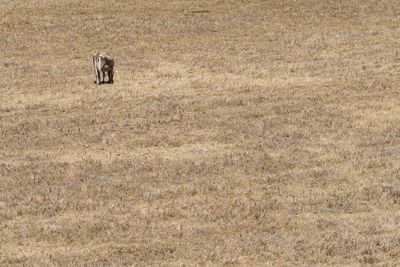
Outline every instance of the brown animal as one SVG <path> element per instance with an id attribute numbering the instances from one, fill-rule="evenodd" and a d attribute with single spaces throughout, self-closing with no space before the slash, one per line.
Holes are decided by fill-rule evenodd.
<path id="1" fill-rule="evenodd" d="M 94 81 L 98 84 L 106 82 L 105 81 L 105 76 L 107 72 L 108 79 L 108 83 L 112 84 L 113 82 L 114 70 L 113 71 L 114 65 L 114 60 L 108 53 L 104 52 L 99 52 L 101 53 L 96 53 L 93 57 L 93 63 L 96 77 L 96 81 Z M 101 73 L 102 75 L 102 82 L 101 79 Z"/>

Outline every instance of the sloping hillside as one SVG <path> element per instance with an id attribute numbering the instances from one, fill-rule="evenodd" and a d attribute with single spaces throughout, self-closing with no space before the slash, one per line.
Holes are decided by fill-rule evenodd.
<path id="1" fill-rule="evenodd" d="M 59 265 L 80 266 L 181 266 L 349 265 L 385 265 L 398 263 L 400 256 L 400 132 L 399 77 L 400 7 L 396 1 L 326 0 L 170 1 L 121 0 L 117 1 L 1 0 L 0 5 L 0 47 L 2 52 L 0 74 L 0 265 L 49 266 Z M 104 49 L 114 55 L 116 64 L 115 84 L 96 86 L 91 59 L 93 53 Z"/>

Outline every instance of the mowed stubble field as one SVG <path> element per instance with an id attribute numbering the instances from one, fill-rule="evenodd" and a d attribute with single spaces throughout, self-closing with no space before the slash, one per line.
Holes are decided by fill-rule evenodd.
<path id="1" fill-rule="evenodd" d="M 0 85 L 0 265 L 139 266 L 196 266 L 328 265 L 394 265 L 400 262 L 400 94 L 400 8 L 397 1 L 325 0 L 183 1 L 121 1 L 1 0 L 0 5 Z M 104 50 L 114 55 L 116 63 L 115 84 L 98 86 L 93 83 L 92 53 Z"/>

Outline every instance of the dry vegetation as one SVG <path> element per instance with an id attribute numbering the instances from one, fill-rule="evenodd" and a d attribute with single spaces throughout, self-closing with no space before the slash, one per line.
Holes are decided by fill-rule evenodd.
<path id="1" fill-rule="evenodd" d="M 0 265 L 85 265 L 89 266 L 238 265 L 394 265 L 400 262 L 400 135 L 399 76 L 400 8 L 397 1 L 353 0 L 270 0 L 236 1 L 230 0 L 120 1 L 2 0 L 0 4 L 0 47 L 2 53 L 0 71 Z M 106 49 L 116 57 L 115 85 L 95 86 L 91 58 L 93 52 Z"/>

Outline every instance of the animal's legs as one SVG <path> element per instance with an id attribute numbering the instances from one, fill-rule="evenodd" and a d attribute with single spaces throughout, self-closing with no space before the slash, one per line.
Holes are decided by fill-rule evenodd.
<path id="1" fill-rule="evenodd" d="M 98 84 L 100 83 L 99 76 L 99 72 L 96 66 L 97 65 L 96 62 L 96 56 L 97 55 L 93 56 L 93 64 L 95 73 L 96 81 L 94 81 Z"/>
<path id="2" fill-rule="evenodd" d="M 113 82 L 113 71 L 111 70 L 112 71 L 108 71 L 108 75 L 109 83 L 112 84 Z"/>
<path id="3" fill-rule="evenodd" d="M 97 81 L 96 79 L 97 84 L 100 84 L 101 75 L 100 71 L 97 70 L 96 73 L 97 71 L 97 77 L 96 75 Z"/>

